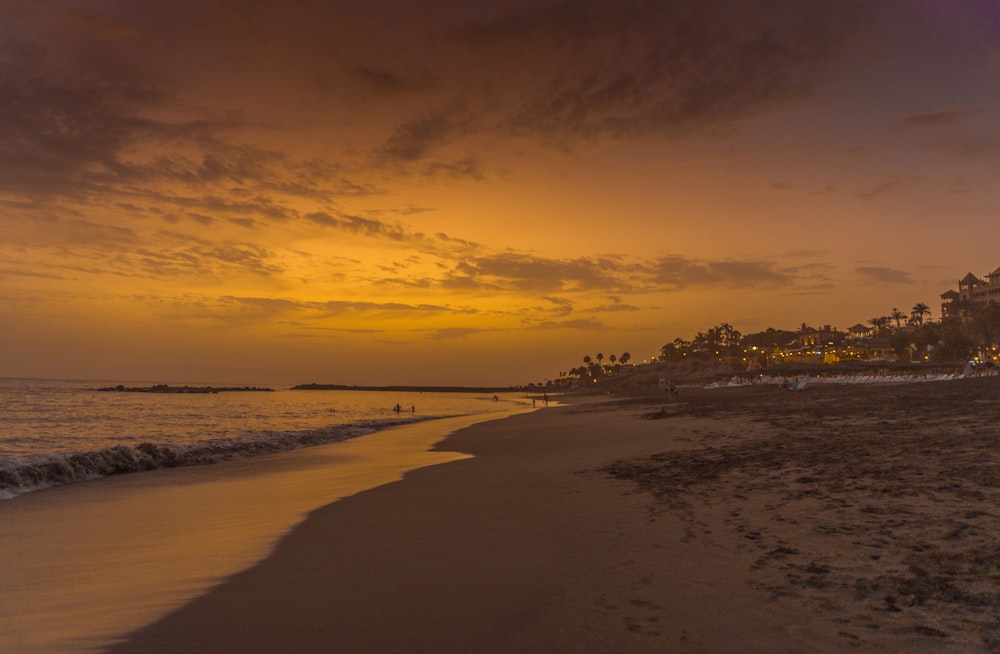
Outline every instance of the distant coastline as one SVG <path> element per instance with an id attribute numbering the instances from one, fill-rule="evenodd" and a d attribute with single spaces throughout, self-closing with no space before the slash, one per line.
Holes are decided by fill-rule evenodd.
<path id="1" fill-rule="evenodd" d="M 428 392 L 447 393 L 451 392 L 462 393 L 485 393 L 518 392 L 531 390 L 525 387 L 488 387 L 478 386 L 474 387 L 454 386 L 360 386 L 354 385 L 309 383 L 293 386 L 291 390 L 307 390 L 370 391 L 415 392 Z"/>
<path id="2" fill-rule="evenodd" d="M 164 384 L 159 384 L 147 387 L 128 387 L 121 385 L 98 388 L 97 390 L 103 392 L 155 393 L 176 394 L 208 394 L 224 392 L 274 392 L 271 388 L 251 386 L 239 387 L 186 386 L 172 386 Z"/>

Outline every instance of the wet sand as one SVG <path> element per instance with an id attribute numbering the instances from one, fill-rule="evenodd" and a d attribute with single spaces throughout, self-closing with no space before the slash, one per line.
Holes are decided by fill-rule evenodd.
<path id="1" fill-rule="evenodd" d="M 313 510 L 360 491 L 400 479 L 405 471 L 464 458 L 462 453 L 428 451 L 449 432 L 485 419 L 480 415 L 421 422 L 392 428 L 361 438 L 289 452 L 207 466 L 170 469 L 111 477 L 39 491 L 0 504 L 0 652 L 60 654 L 96 651 L 204 593 L 215 584 L 267 557 L 277 541 Z"/>
<path id="2" fill-rule="evenodd" d="M 401 480 L 319 508 L 279 543 L 271 557 L 140 631 L 111 651 L 482 652 L 917 652 L 996 651 L 1000 600 L 1000 378 L 888 386 L 812 386 L 802 393 L 761 387 L 692 391 L 684 388 L 678 401 L 638 397 L 578 403 L 473 426 L 450 437 L 438 449 L 471 453 L 473 457 L 409 473 Z"/>

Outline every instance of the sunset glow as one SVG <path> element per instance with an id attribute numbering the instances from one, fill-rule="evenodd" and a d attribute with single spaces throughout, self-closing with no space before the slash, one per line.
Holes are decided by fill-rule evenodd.
<path id="1" fill-rule="evenodd" d="M 354 2 L 7 0 L 0 4 L 0 376 L 17 376 L 255 383 L 429 384 L 520 384 L 552 378 L 590 354 L 628 351 L 639 361 L 673 339 L 726 320 L 745 332 L 809 323 L 846 326 L 924 301 L 938 314 L 939 296 L 968 272 L 983 274 L 1000 267 L 1000 6 L 988 0 L 642 2 L 638 1 Z"/>

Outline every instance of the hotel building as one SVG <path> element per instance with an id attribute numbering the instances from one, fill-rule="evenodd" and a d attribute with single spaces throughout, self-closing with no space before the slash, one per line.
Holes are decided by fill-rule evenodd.
<path id="1" fill-rule="evenodd" d="M 970 272 L 958 282 L 958 290 L 949 290 L 941 295 L 941 314 L 942 318 L 961 316 L 964 308 L 976 305 L 984 305 L 991 301 L 1000 302 L 1000 267 L 987 275 L 985 280 L 978 278 Z"/>

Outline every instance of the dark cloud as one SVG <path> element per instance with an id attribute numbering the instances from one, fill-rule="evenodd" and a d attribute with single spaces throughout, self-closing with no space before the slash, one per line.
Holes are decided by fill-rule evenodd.
<path id="1" fill-rule="evenodd" d="M 480 281 L 520 291 L 567 291 L 624 286 L 625 280 L 618 277 L 621 272 L 619 264 L 608 260 L 584 258 L 563 260 L 518 253 L 503 253 L 486 256 L 465 258 L 455 267 L 454 278 Z"/>
<path id="2" fill-rule="evenodd" d="M 143 57 L 130 57 L 130 48 L 116 42 L 95 45 L 86 38 L 92 27 L 128 35 L 113 18 L 82 10 L 72 13 L 68 24 L 75 28 L 52 43 L 42 43 L 40 34 L 24 29 L 0 41 L 0 196 L 12 199 L 39 199 L 51 213 L 72 202 L 74 206 L 100 205 L 117 196 L 138 212 L 153 206 L 176 205 L 203 216 L 212 213 L 253 214 L 259 218 L 284 219 L 292 212 L 287 205 L 305 198 L 328 203 L 335 194 L 358 195 L 380 192 L 375 188 L 346 179 L 337 166 L 315 158 L 301 159 L 250 143 L 245 133 L 279 132 L 279 127 L 248 123 L 239 111 L 198 109 L 199 98 L 180 97 Z M 33 25 L 47 25 L 40 16 Z"/>
<path id="3" fill-rule="evenodd" d="M 902 271 L 883 267 L 865 266 L 861 266 L 856 269 L 857 273 L 872 281 L 882 283 L 910 283 L 912 280 L 909 272 Z"/>
<path id="4" fill-rule="evenodd" d="M 128 247 L 139 243 L 139 239 L 133 230 L 124 227 L 100 224 L 84 220 L 68 220 L 61 228 L 56 235 L 59 242 L 71 245 L 106 247 L 104 246 Z"/>
<path id="5" fill-rule="evenodd" d="M 314 212 L 303 215 L 305 219 L 318 225 L 362 235 L 383 237 L 394 241 L 411 240 L 423 240 L 424 236 L 417 232 L 406 232 L 402 226 L 397 224 L 389 224 L 375 219 L 371 219 L 353 215 L 346 215 L 335 217 L 323 212 Z"/>
<path id="6" fill-rule="evenodd" d="M 755 287 L 792 286 L 803 280 L 822 281 L 828 268 L 820 264 L 784 267 L 772 261 L 700 260 L 674 255 L 648 260 L 635 260 L 619 257 L 559 259 L 525 253 L 505 252 L 473 257 L 463 257 L 435 283 L 446 289 L 490 293 L 512 292 L 517 293 L 531 292 L 546 293 L 541 298 L 555 305 L 555 311 L 567 314 L 576 307 L 574 303 L 553 293 L 568 294 L 594 292 L 614 294 L 626 294 L 673 291 L 701 285 L 725 285 L 741 288 Z M 623 302 L 620 297 L 612 297 L 612 303 L 589 309 L 604 312 L 642 310 L 637 306 Z"/>
<path id="7" fill-rule="evenodd" d="M 817 75 L 836 54 L 845 31 L 859 19 L 857 2 L 780 1 L 648 2 L 641 0 L 567 0 L 526 6 L 489 20 L 465 24 L 451 36 L 476 51 L 479 57 L 516 78 L 523 99 L 513 107 L 506 122 L 511 129 L 521 133 L 604 135 L 619 137 L 656 133 L 674 134 L 747 117 L 774 103 L 799 97 L 809 91 Z"/>
<path id="8" fill-rule="evenodd" d="M 466 327 L 453 327 L 451 328 L 444 328 L 436 330 L 428 334 L 428 338 L 435 340 L 445 340 L 461 338 L 482 333 L 497 331 L 496 329 L 488 328 Z"/>
<path id="9" fill-rule="evenodd" d="M 899 188 L 903 182 L 899 179 L 895 179 L 880 183 L 864 191 L 855 194 L 855 197 L 868 201 L 872 201 L 890 193 Z"/>
<path id="10" fill-rule="evenodd" d="M 425 160 L 438 150 L 469 134 L 514 134 L 570 147 L 574 138 L 623 138 L 653 135 L 677 135 L 732 123 L 808 94 L 840 53 L 844 41 L 859 21 L 861 4 L 855 0 L 830 3 L 817 0 L 719 0 L 700 2 L 649 2 L 645 0 L 561 0 L 520 3 L 510 7 L 487 6 L 456 22 L 445 9 L 416 25 L 436 40 L 434 49 L 402 45 L 392 63 L 379 67 L 359 66 L 366 80 L 389 91 L 432 87 L 436 106 L 398 124 L 378 150 L 380 162 L 405 164 Z M 436 163 L 410 172 L 482 178 L 481 161 L 473 167 Z M 425 83 L 427 61 L 436 65 L 434 85 Z"/>
<path id="11" fill-rule="evenodd" d="M 918 114 L 906 117 L 894 123 L 894 127 L 906 129 L 919 128 L 930 128 L 951 126 L 959 123 L 960 121 L 973 113 L 968 111 L 948 110 Z"/>
<path id="12" fill-rule="evenodd" d="M 408 207 L 399 211 L 403 215 L 413 215 L 428 212 L 432 212 L 437 210 L 433 208 L 421 207 Z"/>
<path id="13" fill-rule="evenodd" d="M 423 166 L 422 171 L 425 176 L 430 177 L 444 177 L 458 179 L 469 179 L 477 181 L 483 180 L 486 176 L 482 168 L 482 163 L 477 159 L 469 157 L 463 159 L 451 161 L 432 161 Z"/>
<path id="14" fill-rule="evenodd" d="M 725 284 L 737 287 L 788 285 L 795 283 L 795 278 L 789 271 L 781 269 L 774 262 L 758 261 L 705 261 L 689 259 L 676 255 L 661 258 L 654 265 L 655 278 L 658 283 L 677 289 L 695 285 L 712 284 Z"/>
<path id="15" fill-rule="evenodd" d="M 392 314 L 396 315 L 409 314 L 430 314 L 453 313 L 454 310 L 442 305 L 422 304 L 411 304 L 391 302 L 384 303 L 357 301 L 331 301 L 320 304 L 326 315 L 337 316 L 349 313 L 382 314 Z M 471 310 L 461 310 L 462 313 L 467 313 Z"/>
<path id="16" fill-rule="evenodd" d="M 581 331 L 602 331 L 608 329 L 606 324 L 594 318 L 577 318 L 575 319 L 556 321 L 545 321 L 532 325 L 536 328 L 552 330 L 553 329 L 571 329 Z"/>
<path id="17" fill-rule="evenodd" d="M 383 332 L 383 328 L 366 326 L 336 327 L 313 323 L 317 319 L 349 316 L 356 319 L 369 320 L 376 322 L 387 319 L 446 314 L 457 315 L 469 315 L 472 310 L 461 308 L 450 308 L 442 305 L 369 302 L 361 301 L 339 301 L 319 302 L 277 297 L 245 296 L 226 295 L 218 297 L 189 296 L 177 298 L 156 298 L 159 304 L 174 304 L 177 317 L 195 315 L 220 321 L 249 323 L 266 321 L 289 325 L 305 329 L 365 334 Z"/>
<path id="18" fill-rule="evenodd" d="M 45 194 L 58 191 L 62 195 L 79 195 L 93 186 L 96 180 L 119 167 L 118 154 L 134 141 L 136 133 L 149 128 L 148 122 L 136 117 L 135 108 L 157 96 L 156 91 L 144 84 L 120 80 L 106 80 L 75 77 L 66 72 L 49 70 L 43 50 L 39 45 L 0 43 L 0 97 L 5 98 L 0 104 L 0 189 L 19 195 Z"/>
<path id="19" fill-rule="evenodd" d="M 155 248 L 144 247 L 129 251 L 121 251 L 109 262 L 119 274 L 158 278 L 181 278 L 202 277 L 210 275 L 225 277 L 235 274 L 249 273 L 261 277 L 267 277 L 283 273 L 283 268 L 274 262 L 274 254 L 265 249 L 251 244 L 208 244 L 179 248 Z"/>
<path id="20" fill-rule="evenodd" d="M 1000 158 L 1000 138 L 990 134 L 980 134 L 974 137 L 965 138 L 955 143 L 950 149 L 960 156 L 975 159 L 984 157 L 991 158 Z"/>
<path id="21" fill-rule="evenodd" d="M 7 267 L 0 267 L 0 278 L 9 277 L 31 277 L 44 279 L 63 280 L 68 279 L 64 276 L 55 274 L 51 272 L 44 272 L 35 270 Z"/>
<path id="22" fill-rule="evenodd" d="M 418 117 L 398 126 L 392 136 L 387 139 L 379 149 L 380 160 L 390 162 L 411 162 L 422 158 L 430 151 L 460 136 L 467 131 L 471 118 L 456 112 L 447 113 L 439 111 Z"/>
<path id="23" fill-rule="evenodd" d="M 554 305 L 550 308 L 541 309 L 543 311 L 553 313 L 560 316 L 565 316 L 571 314 L 574 310 L 575 302 L 569 299 L 549 296 L 540 298 Z"/>
<path id="24" fill-rule="evenodd" d="M 364 110 L 368 102 L 383 102 L 377 113 L 397 125 L 381 142 L 360 134 L 346 168 L 365 175 L 366 154 L 392 169 L 435 178 L 485 179 L 490 162 L 481 152 L 454 152 L 465 137 L 514 133 L 545 140 L 570 140 L 576 136 L 622 137 L 680 133 L 739 120 L 807 92 L 856 16 L 855 0 L 831 3 L 808 0 L 718 0 L 692 3 L 637 0 L 542 1 L 460 8 L 445 1 L 419 10 L 398 5 L 336 6 L 306 0 L 285 5 L 266 2 L 214 3 L 176 2 L 172 6 L 116 4 L 58 11 L 55 18 L 36 8 L 29 19 L 1 13 L 12 25 L 0 52 L 0 192 L 19 197 L 69 198 L 77 202 L 98 202 L 102 196 L 121 192 L 134 205 L 173 203 L 194 215 L 286 220 L 302 198 L 330 206 L 338 195 L 380 194 L 387 190 L 352 180 L 343 167 L 317 157 L 305 159 L 254 144 L 259 135 L 336 125 L 337 109 Z M 231 105 L 206 106 L 179 81 L 199 77 L 205 68 L 217 69 L 234 96 Z M 291 90 L 283 125 L 253 122 L 254 108 L 238 92 L 268 88 L 264 103 Z M 332 107 L 323 117 L 300 108 L 300 100 Z M 305 80 L 324 80 L 314 89 Z"/>
<path id="25" fill-rule="evenodd" d="M 208 225 L 213 223 L 216 221 L 213 217 L 200 214 L 193 212 L 188 212 L 188 217 L 198 223 L 204 225 Z"/>
<path id="26" fill-rule="evenodd" d="M 219 301 L 226 303 L 236 304 L 257 307 L 275 311 L 299 310 L 303 308 L 303 303 L 287 299 L 280 298 L 223 296 Z"/>
<path id="27" fill-rule="evenodd" d="M 72 23 L 77 26 L 84 32 L 88 33 L 93 37 L 100 40 L 110 40 L 114 41 L 128 39 L 137 36 L 137 31 L 134 26 L 118 20 L 111 16 L 93 9 L 85 8 L 66 8 L 65 13 Z"/>
<path id="28" fill-rule="evenodd" d="M 609 304 L 599 305 L 588 308 L 587 310 L 591 312 L 600 313 L 629 312 L 641 311 L 644 308 L 638 306 L 624 303 L 620 301 Z"/>
<path id="29" fill-rule="evenodd" d="M 436 81 L 433 75 L 425 69 L 412 74 L 407 74 L 388 68 L 378 68 L 364 64 L 360 64 L 353 67 L 353 71 L 364 87 L 381 96 L 394 96 L 432 89 L 436 86 Z"/>

